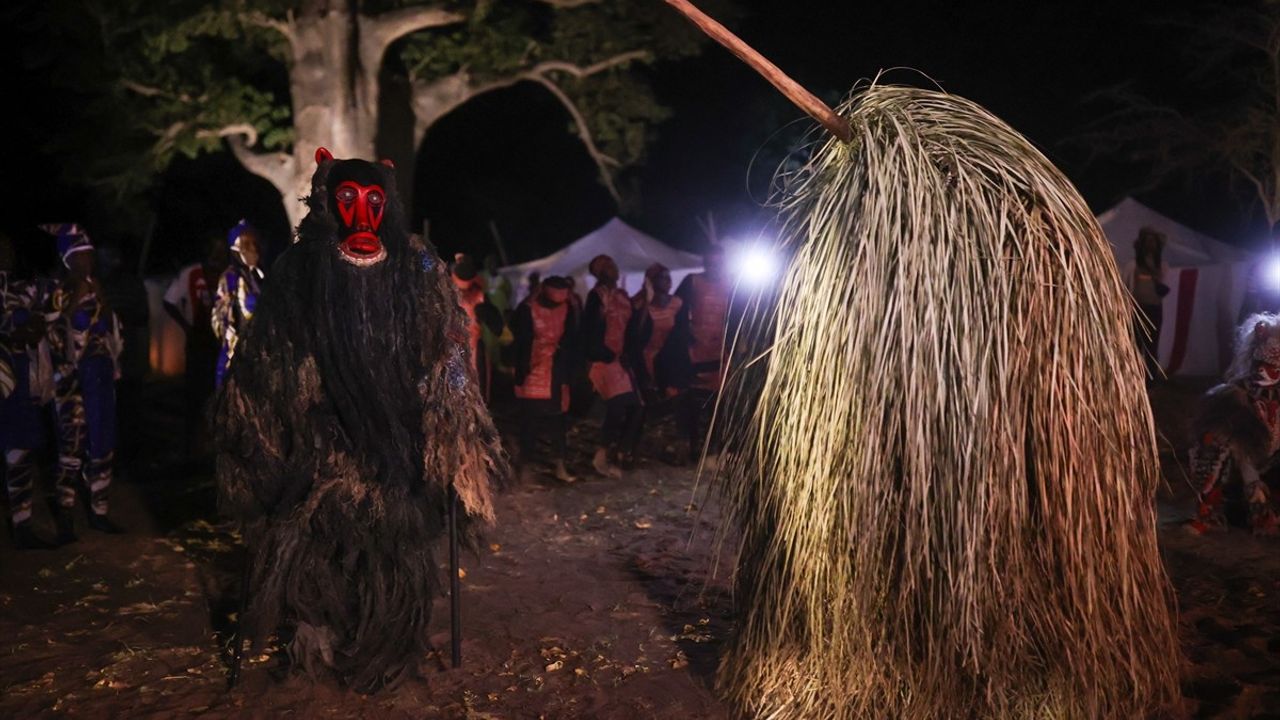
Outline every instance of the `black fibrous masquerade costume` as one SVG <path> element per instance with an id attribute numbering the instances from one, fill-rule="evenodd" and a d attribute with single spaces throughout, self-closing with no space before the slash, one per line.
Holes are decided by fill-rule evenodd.
<path id="1" fill-rule="evenodd" d="M 245 632 L 257 641 L 284 624 L 294 628 L 289 654 L 309 674 L 329 667 L 340 681 L 368 691 L 399 678 L 425 654 L 431 603 L 440 589 L 431 545 L 444 531 L 450 484 L 460 496 L 464 532 L 474 519 L 493 519 L 491 484 L 507 473 L 499 438 L 467 368 L 468 334 L 449 273 L 431 246 L 407 234 L 390 167 L 359 160 L 336 160 L 321 148 L 299 239 L 274 265 L 272 282 L 264 290 L 217 403 L 218 476 L 221 507 L 243 524 L 252 564 Z"/>

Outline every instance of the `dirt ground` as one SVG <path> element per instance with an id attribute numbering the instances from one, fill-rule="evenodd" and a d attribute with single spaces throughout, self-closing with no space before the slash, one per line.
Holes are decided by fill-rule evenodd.
<path id="1" fill-rule="evenodd" d="M 368 697 L 284 673 L 278 648 L 246 656 L 241 686 L 228 693 L 224 648 L 233 624 L 242 550 L 232 529 L 215 516 L 210 468 L 173 460 L 172 407 L 160 402 L 144 422 L 154 433 L 113 494 L 113 513 L 131 532 L 108 537 L 80 527 L 81 542 L 52 551 L 15 552 L 6 537 L 0 550 L 0 717 L 199 717 L 628 718 L 729 718 L 731 712 L 713 695 L 713 674 L 733 616 L 723 553 L 712 546 L 718 510 L 695 485 L 694 472 L 649 457 L 621 481 L 592 478 L 585 465 L 590 426 L 576 427 L 572 443 L 583 479 L 570 486 L 546 479 L 508 491 L 499 501 L 498 520 L 475 553 L 463 555 L 463 668 L 448 669 L 448 599 L 437 601 L 432 621 L 435 653 L 421 662 L 421 678 Z M 1197 718 L 1280 718 L 1280 538 L 1254 538 L 1241 528 L 1205 538 L 1191 538 L 1177 524 L 1191 509 L 1192 494 L 1179 462 L 1187 415 L 1204 383 L 1176 381 L 1156 388 L 1152 399 L 1162 434 L 1166 487 L 1159 493 L 1162 547 L 1179 599 L 1184 653 L 1184 715 Z"/>

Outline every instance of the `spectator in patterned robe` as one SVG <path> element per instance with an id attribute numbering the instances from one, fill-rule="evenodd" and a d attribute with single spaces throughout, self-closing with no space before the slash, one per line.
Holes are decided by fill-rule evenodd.
<path id="1" fill-rule="evenodd" d="M 57 546 L 40 537 L 32 529 L 33 496 L 38 472 L 35 456 L 47 442 L 42 412 L 51 395 L 47 382 L 41 382 L 49 370 L 48 347 L 45 339 L 49 288 L 45 282 L 23 280 L 15 275 L 15 253 L 8 236 L 0 236 L 0 357 L 6 370 L 0 400 L 0 447 L 6 467 L 6 483 L 12 535 L 16 549 L 49 549 Z"/>
<path id="2" fill-rule="evenodd" d="M 228 233 L 227 242 L 231 258 L 231 262 L 218 280 L 211 318 L 212 330 L 221 342 L 215 369 L 215 388 L 221 386 L 232 361 L 238 339 L 243 333 L 254 312 L 263 279 L 263 273 L 259 266 L 260 254 L 259 235 L 254 227 L 242 218 Z"/>
<path id="3" fill-rule="evenodd" d="M 59 254 L 67 272 L 53 293 L 53 307 L 60 315 L 47 328 L 54 368 L 55 400 L 59 460 L 57 473 L 58 509 L 56 516 L 60 544 L 76 541 L 72 514 L 81 482 L 88 491 L 87 515 L 89 528 L 114 535 L 124 531 L 108 518 L 108 493 L 112 480 L 117 428 L 115 382 L 118 378 L 117 361 L 121 348 L 118 320 L 103 298 L 95 275 L 93 247 L 87 235 L 75 223 L 45 227 L 57 237 Z"/>

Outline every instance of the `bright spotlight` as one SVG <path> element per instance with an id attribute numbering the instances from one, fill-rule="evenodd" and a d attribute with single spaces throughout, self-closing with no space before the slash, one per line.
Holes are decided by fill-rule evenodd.
<path id="1" fill-rule="evenodd" d="M 762 244 L 754 243 L 740 248 L 734 258 L 734 273 L 742 284 L 752 287 L 761 287 L 770 283 L 776 277 L 779 267 L 779 262 L 774 252 Z"/>
<path id="2" fill-rule="evenodd" d="M 1280 290 L 1280 254 L 1273 254 L 1264 261 L 1263 272 L 1263 279 L 1266 285 L 1272 290 Z"/>

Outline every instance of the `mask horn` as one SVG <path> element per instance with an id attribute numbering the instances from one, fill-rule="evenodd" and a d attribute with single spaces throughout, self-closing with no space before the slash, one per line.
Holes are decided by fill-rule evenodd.
<path id="1" fill-rule="evenodd" d="M 383 158 L 379 162 L 389 168 L 394 169 L 395 167 L 394 163 L 390 159 Z"/>
<path id="2" fill-rule="evenodd" d="M 331 161 L 334 159 L 330 151 L 323 147 L 318 147 L 315 153 L 315 160 L 318 165 L 326 161 Z"/>

